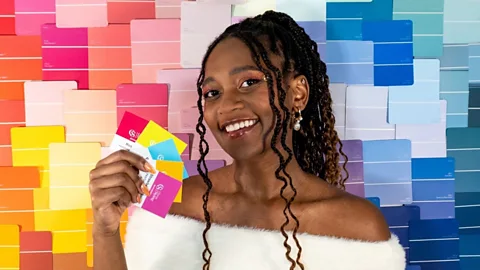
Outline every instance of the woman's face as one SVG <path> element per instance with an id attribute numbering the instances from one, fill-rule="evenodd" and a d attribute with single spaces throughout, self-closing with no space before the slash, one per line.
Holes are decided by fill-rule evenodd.
<path id="1" fill-rule="evenodd" d="M 205 67 L 205 79 L 203 84 L 204 110 L 204 119 L 220 146 L 233 158 L 237 160 L 243 160 L 251 158 L 270 150 L 270 144 L 274 126 L 274 115 L 271 109 L 269 99 L 268 86 L 263 73 L 257 67 L 251 56 L 248 46 L 236 38 L 228 38 L 217 45 L 209 57 Z M 294 102 L 291 91 L 287 90 L 287 97 L 284 104 L 291 110 Z M 276 57 L 271 57 L 272 62 L 275 66 L 280 67 L 280 59 Z"/>

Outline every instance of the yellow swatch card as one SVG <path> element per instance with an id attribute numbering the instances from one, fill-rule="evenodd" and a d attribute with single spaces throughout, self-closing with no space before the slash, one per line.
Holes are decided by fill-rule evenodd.
<path id="1" fill-rule="evenodd" d="M 17 225 L 4 225 L 0 224 L 0 269 L 20 269 L 20 227 Z"/>
<path id="2" fill-rule="evenodd" d="M 175 136 L 159 125 L 152 121 L 150 121 L 139 136 L 136 142 L 144 147 L 148 147 L 167 140 L 173 139 L 177 150 L 179 154 L 183 153 L 187 146 L 187 144 Z"/>
<path id="3" fill-rule="evenodd" d="M 88 185 L 89 185 L 89 174 L 101 157 L 101 144 L 88 142 L 82 143 L 73 143 L 54 143 L 50 144 L 49 152 L 50 170 L 50 198 L 49 202 L 50 209 L 60 210 L 65 209 L 85 209 L 91 207 L 91 203 Z"/>
<path id="4" fill-rule="evenodd" d="M 156 163 L 156 169 L 160 172 L 169 176 L 177 180 L 182 182 L 184 177 L 184 162 L 174 161 L 157 160 Z M 182 188 L 181 186 L 175 198 L 174 202 L 179 203 L 182 201 Z"/>

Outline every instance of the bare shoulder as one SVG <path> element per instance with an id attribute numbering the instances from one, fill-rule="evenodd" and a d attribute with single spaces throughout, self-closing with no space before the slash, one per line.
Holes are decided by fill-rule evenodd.
<path id="1" fill-rule="evenodd" d="M 390 240 L 391 234 L 387 224 L 380 210 L 368 200 L 343 192 L 339 192 L 339 194 L 328 199 L 314 203 L 307 212 L 310 215 L 303 217 L 308 221 L 305 230 L 312 233 L 352 239 L 364 241 L 370 241 L 374 242 Z"/>

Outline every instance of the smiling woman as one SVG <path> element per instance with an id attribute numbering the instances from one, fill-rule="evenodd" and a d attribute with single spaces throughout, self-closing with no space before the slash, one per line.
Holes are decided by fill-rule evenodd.
<path id="1" fill-rule="evenodd" d="M 146 270 L 161 269 L 221 269 L 308 269 L 405 270 L 405 254 L 395 235 L 391 234 L 378 209 L 367 201 L 344 192 L 344 184 L 339 163 L 342 147 L 335 129 L 325 64 L 320 59 L 316 44 L 295 21 L 286 14 L 271 11 L 231 26 L 212 43 L 205 55 L 197 84 L 199 116 L 197 130 L 200 135 L 200 159 L 198 165 L 199 176 L 184 180 L 183 202 L 174 205 L 166 219 L 161 219 L 138 208 L 131 217 L 128 225 L 124 258 L 117 230 L 117 219 L 124 209 L 118 203 L 94 202 L 95 219 L 95 269 L 107 270 L 112 269 Z M 135 174 L 134 167 L 144 171 L 146 162 L 130 153 L 125 152 L 105 158 L 92 173 L 92 182 L 127 169 L 129 174 Z M 208 151 L 205 122 L 219 144 L 234 160 L 231 165 L 209 172 L 204 164 Z M 134 176 L 129 183 L 129 194 L 141 189 L 138 181 Z"/>

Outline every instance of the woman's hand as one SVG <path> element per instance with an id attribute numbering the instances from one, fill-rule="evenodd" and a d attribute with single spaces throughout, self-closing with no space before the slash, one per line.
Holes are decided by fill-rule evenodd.
<path id="1" fill-rule="evenodd" d="M 155 172 L 154 168 L 143 158 L 133 153 L 124 150 L 120 150 L 99 161 L 94 169 L 90 172 L 90 182 L 89 186 L 90 190 L 94 220 L 94 234 L 101 234 L 106 236 L 113 235 L 118 231 L 121 217 L 126 209 L 133 203 L 140 202 L 142 194 L 150 195 L 148 189 L 143 182 L 139 175 L 139 170 L 147 172 Z"/>

